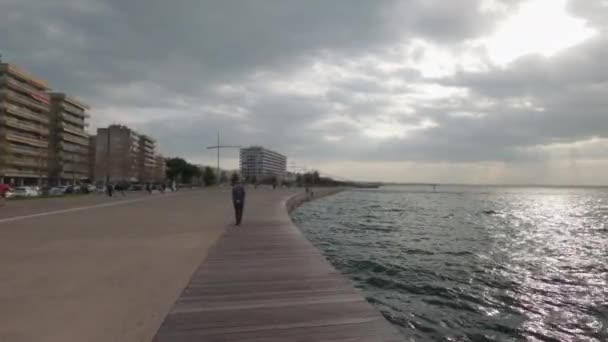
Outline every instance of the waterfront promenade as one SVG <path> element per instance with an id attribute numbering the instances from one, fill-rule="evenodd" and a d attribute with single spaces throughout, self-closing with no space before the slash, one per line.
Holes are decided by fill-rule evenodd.
<path id="1" fill-rule="evenodd" d="M 99 196 L 68 199 L 12 202 L 0 209 L 0 341 L 211 341 L 288 341 L 292 340 L 373 341 L 398 341 L 399 337 L 394 329 L 366 303 L 357 291 L 325 261 L 317 249 L 305 240 L 289 220 L 284 203 L 295 191 L 249 190 L 244 225 L 239 228 L 230 226 L 233 220 L 228 188 L 151 196 L 133 195 L 109 199 Z"/>

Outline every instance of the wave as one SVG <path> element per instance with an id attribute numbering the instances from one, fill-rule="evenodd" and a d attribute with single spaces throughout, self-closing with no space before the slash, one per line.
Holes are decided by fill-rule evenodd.
<path id="1" fill-rule="evenodd" d="M 302 230 L 325 254 L 330 262 L 340 271 L 351 278 L 370 303 L 412 340 L 496 341 L 516 340 L 568 341 L 573 340 L 608 341 L 605 328 L 608 317 L 608 262 L 605 205 L 608 201 L 608 192 L 578 190 L 536 193 L 534 189 L 507 191 L 496 190 L 485 193 L 463 192 L 459 194 L 419 193 L 408 191 L 368 192 L 347 192 L 302 207 L 296 211 L 294 220 Z"/>

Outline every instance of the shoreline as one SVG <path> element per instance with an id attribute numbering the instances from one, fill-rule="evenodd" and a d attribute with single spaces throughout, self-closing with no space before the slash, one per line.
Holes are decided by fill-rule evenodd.
<path id="1" fill-rule="evenodd" d="M 344 189 L 315 189 L 315 196 L 311 197 L 304 193 L 278 195 L 255 204 L 265 209 L 253 213 L 249 210 L 242 227 L 234 227 L 226 231 L 211 249 L 206 259 L 193 274 L 188 284 L 164 319 L 154 338 L 153 342 L 169 342 L 177 340 L 249 341 L 332 340 L 395 342 L 405 340 L 400 332 L 383 317 L 365 298 L 349 279 L 336 270 L 327 260 L 319 249 L 309 241 L 291 219 L 289 212 L 305 202 L 335 194 Z"/>
<path id="2" fill-rule="evenodd" d="M 299 193 L 294 195 L 290 197 L 284 201 L 288 216 L 293 210 L 295 210 L 300 206 L 308 202 L 312 201 L 326 197 L 342 192 L 346 190 L 346 188 L 316 188 L 326 190 L 324 191 L 316 192 L 314 196 L 310 196 L 309 194 L 305 193 Z"/>

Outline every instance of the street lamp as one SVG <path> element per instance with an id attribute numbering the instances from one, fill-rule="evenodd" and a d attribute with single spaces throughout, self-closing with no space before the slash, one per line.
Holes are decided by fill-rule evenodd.
<path id="1" fill-rule="evenodd" d="M 215 146 L 210 146 L 206 148 L 209 149 L 216 149 L 217 151 L 217 172 L 216 174 L 218 186 L 220 185 L 220 150 L 224 148 L 241 148 L 241 146 L 231 145 L 223 145 L 223 147 L 220 143 L 220 134 L 218 131 L 217 136 L 217 145 Z"/>

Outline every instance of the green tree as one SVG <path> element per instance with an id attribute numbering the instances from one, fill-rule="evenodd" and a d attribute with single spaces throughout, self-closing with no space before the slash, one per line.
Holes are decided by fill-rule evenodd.
<path id="1" fill-rule="evenodd" d="M 166 175 L 168 179 L 177 181 L 179 177 L 183 174 L 184 169 L 187 167 L 188 163 L 182 158 L 177 157 L 175 158 L 166 158 L 166 164 L 167 168 L 166 171 Z"/>
<path id="2" fill-rule="evenodd" d="M 303 175 L 303 181 L 306 187 L 311 185 L 313 180 L 313 174 L 308 172 Z"/>
<path id="3" fill-rule="evenodd" d="M 175 158 L 170 158 L 166 159 L 166 163 L 167 167 L 166 175 L 168 179 L 178 181 L 185 183 L 191 184 L 194 178 L 201 178 L 202 173 L 199 167 L 193 164 L 188 163 L 187 161 L 182 158 L 177 157 Z"/>
<path id="4" fill-rule="evenodd" d="M 321 180 L 320 175 L 318 171 L 314 171 L 312 174 L 312 183 L 315 184 L 319 184 Z"/>
<path id="5" fill-rule="evenodd" d="M 216 178 L 216 176 L 214 171 L 210 166 L 209 168 L 208 166 L 204 168 L 202 178 L 203 176 L 203 182 L 205 186 L 210 186 L 214 184 L 215 184 Z"/>

